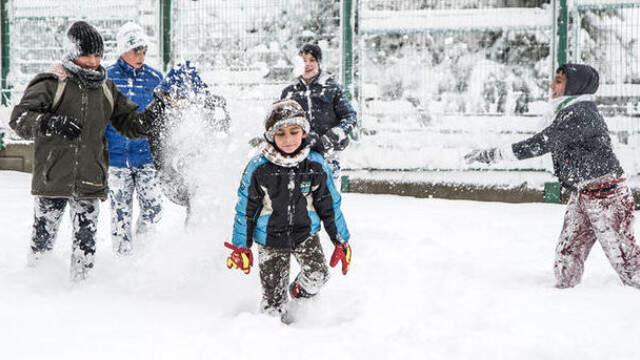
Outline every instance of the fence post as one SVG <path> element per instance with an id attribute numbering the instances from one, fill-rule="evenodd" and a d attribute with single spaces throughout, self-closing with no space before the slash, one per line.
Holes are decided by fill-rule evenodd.
<path id="1" fill-rule="evenodd" d="M 342 82 L 346 92 L 347 98 L 352 99 L 353 71 L 353 27 L 352 23 L 353 15 L 353 0 L 342 0 L 341 22 L 342 28 L 342 39 L 341 43 L 342 51 Z"/>
<path id="2" fill-rule="evenodd" d="M 557 35 L 559 39 L 558 44 L 557 53 L 557 57 L 558 65 L 564 65 L 567 61 L 568 37 L 568 11 L 567 0 L 559 0 L 559 14 L 558 19 L 554 19 L 558 22 L 558 33 Z"/>
<path id="3" fill-rule="evenodd" d="M 0 29 L 1 36 L 0 37 L 1 56 L 0 63 L 0 105 L 9 106 L 10 95 L 8 82 L 7 78 L 9 73 L 10 67 L 10 31 L 8 11 L 9 5 L 9 0 L 0 0 L 0 16 L 1 20 Z"/>
<path id="4" fill-rule="evenodd" d="M 170 64 L 172 60 L 172 40 L 171 33 L 172 35 L 172 30 L 171 26 L 172 22 L 171 15 L 172 17 L 172 0 L 161 0 L 161 6 L 160 13 L 161 19 L 162 55 L 163 69 L 165 72 L 168 71 Z"/>

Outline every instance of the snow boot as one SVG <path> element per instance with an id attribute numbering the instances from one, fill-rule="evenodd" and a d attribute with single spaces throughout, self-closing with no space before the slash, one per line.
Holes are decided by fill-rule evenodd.
<path id="1" fill-rule="evenodd" d="M 118 241 L 114 241 L 113 247 L 116 254 L 120 256 L 125 256 L 132 255 L 133 250 L 132 247 L 131 241 L 124 240 L 120 240 Z"/>
<path id="2" fill-rule="evenodd" d="M 44 251 L 32 251 L 32 250 L 28 252 L 27 257 L 27 266 L 33 268 L 38 266 L 43 260 L 43 258 L 45 258 L 50 255 L 50 250 Z"/>
<path id="3" fill-rule="evenodd" d="M 93 254 L 86 254 L 78 249 L 72 253 L 71 258 L 70 275 L 70 279 L 75 282 L 84 280 L 87 278 L 90 271 L 93 267 Z"/>
<path id="4" fill-rule="evenodd" d="M 315 296 L 315 294 L 311 294 L 304 290 L 298 281 L 297 280 L 293 282 L 292 282 L 289 287 L 289 293 L 291 297 L 291 298 L 295 299 L 306 298 L 310 298 L 314 296 Z"/>

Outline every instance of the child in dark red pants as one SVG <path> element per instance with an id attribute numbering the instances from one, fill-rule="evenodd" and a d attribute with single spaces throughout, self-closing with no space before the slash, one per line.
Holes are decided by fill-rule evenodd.
<path id="1" fill-rule="evenodd" d="M 473 151 L 465 156 L 466 161 L 490 164 L 506 158 L 525 159 L 551 153 L 555 172 L 563 187 L 571 191 L 560 239 L 556 249 L 556 257 L 554 267 L 558 288 L 567 288 L 575 286 L 580 282 L 584 269 L 584 263 L 594 243 L 599 241 L 609 261 L 625 285 L 640 288 L 640 247 L 635 243 L 633 225 L 635 203 L 618 160 L 613 151 L 606 124 L 594 101 L 594 95 L 599 85 L 599 74 L 592 66 L 577 64 L 566 64 L 559 67 L 551 86 L 555 119 L 549 126 L 530 138 L 503 148 L 493 148 Z"/>

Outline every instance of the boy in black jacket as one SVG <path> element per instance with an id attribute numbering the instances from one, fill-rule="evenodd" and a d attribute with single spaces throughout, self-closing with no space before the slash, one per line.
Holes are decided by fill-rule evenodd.
<path id="1" fill-rule="evenodd" d="M 233 251 L 227 261 L 228 268 L 239 268 L 248 275 L 253 262 L 251 247 L 254 241 L 258 243 L 260 275 L 263 290 L 261 310 L 268 314 L 281 316 L 282 322 L 288 322 L 286 314 L 287 285 L 292 298 L 313 297 L 327 281 L 329 274 L 318 236 L 321 220 L 335 248 L 330 265 L 334 266 L 342 261 L 342 271 L 346 276 L 351 258 L 351 250 L 348 242 L 350 235 L 340 208 L 341 198 L 333 182 L 331 171 L 321 154 L 311 151 L 305 139 L 310 127 L 304 111 L 296 101 L 284 100 L 275 103 L 265 122 L 265 144 L 260 155 L 251 160 L 244 172 L 238 192 L 239 199 L 237 204 L 232 244 L 224 244 Z M 293 282 L 289 284 L 290 254 L 300 263 L 301 271 Z"/>
<path id="2" fill-rule="evenodd" d="M 634 239 L 633 223 L 635 203 L 621 167 L 613 151 L 607 127 L 594 102 L 594 95 L 599 85 L 599 74 L 590 65 L 566 64 L 559 67 L 551 86 L 555 118 L 549 126 L 530 138 L 512 145 L 505 149 L 497 148 L 473 151 L 465 156 L 467 162 L 479 162 L 490 164 L 508 157 L 515 159 L 525 159 L 542 155 L 551 152 L 555 174 L 565 188 L 571 191 L 560 239 L 556 249 L 556 257 L 554 267 L 558 288 L 574 287 L 580 282 L 584 269 L 584 263 L 595 241 L 599 241 L 607 257 L 624 284 L 640 288 L 640 249 Z"/>

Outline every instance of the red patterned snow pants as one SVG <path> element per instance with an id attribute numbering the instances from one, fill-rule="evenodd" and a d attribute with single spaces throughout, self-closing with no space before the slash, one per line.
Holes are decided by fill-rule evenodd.
<path id="1" fill-rule="evenodd" d="M 563 227 L 557 247 L 554 268 L 558 288 L 574 287 L 580 282 L 584 269 L 584 264 L 595 241 L 599 241 L 609 261 L 625 285 L 640 288 L 640 247 L 635 243 L 633 225 L 635 204 L 630 190 L 626 183 L 622 182 L 614 190 L 604 193 L 595 193 L 575 192 L 571 196 L 566 210 Z"/>

